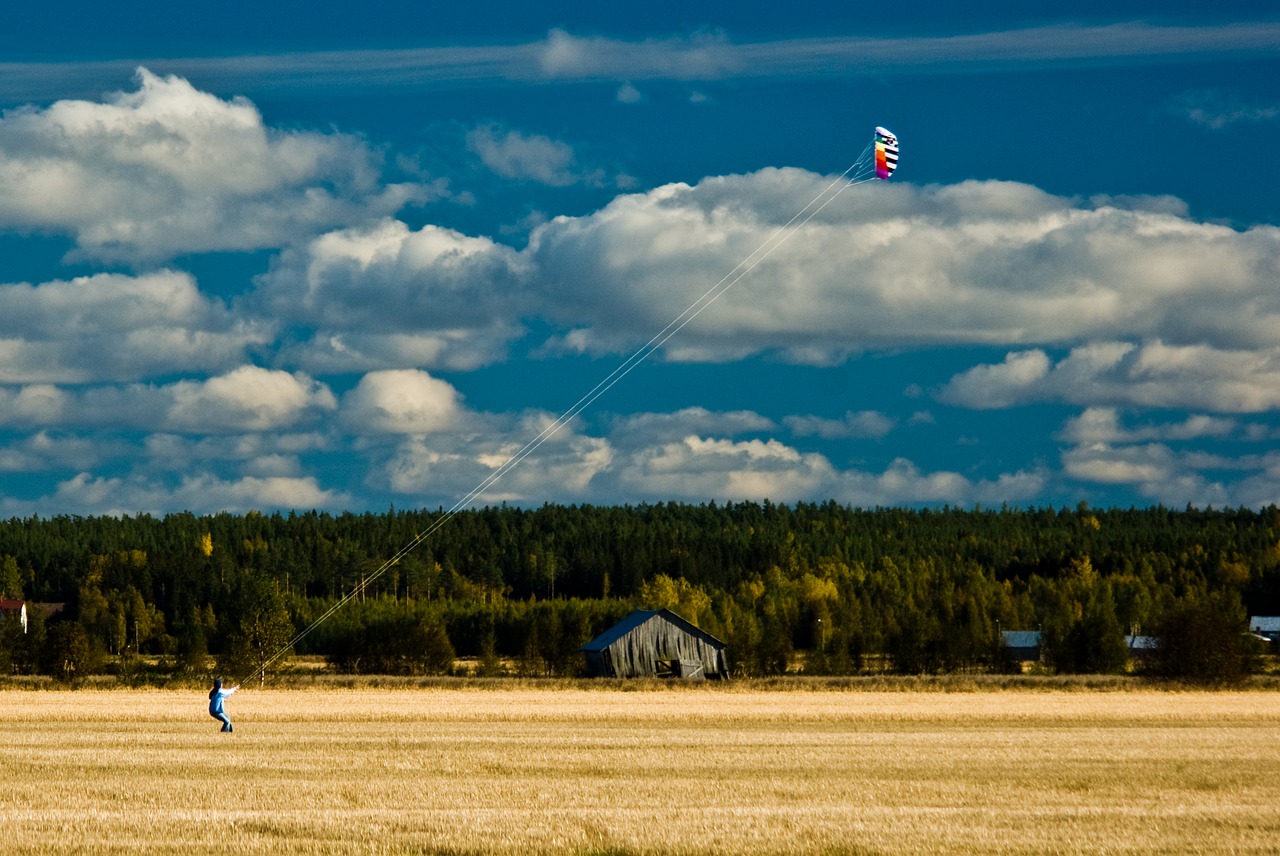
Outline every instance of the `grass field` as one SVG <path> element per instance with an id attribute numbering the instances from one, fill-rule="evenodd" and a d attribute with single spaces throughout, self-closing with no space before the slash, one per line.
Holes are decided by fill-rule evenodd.
<path id="1" fill-rule="evenodd" d="M 220 735 L 200 690 L 0 691 L 0 851 L 7 853 L 663 853 L 1275 853 L 1280 851 L 1280 693 L 1117 691 L 962 692 L 774 691 L 730 684 L 637 691 L 510 685 L 493 688 L 246 689 L 228 701 L 237 732 Z"/>

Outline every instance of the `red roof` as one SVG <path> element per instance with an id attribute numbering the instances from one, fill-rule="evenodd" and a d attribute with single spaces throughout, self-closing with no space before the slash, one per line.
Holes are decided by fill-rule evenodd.
<path id="1" fill-rule="evenodd" d="M 18 611 L 23 607 L 25 602 L 21 600 L 8 600 L 0 599 L 0 611 Z"/>

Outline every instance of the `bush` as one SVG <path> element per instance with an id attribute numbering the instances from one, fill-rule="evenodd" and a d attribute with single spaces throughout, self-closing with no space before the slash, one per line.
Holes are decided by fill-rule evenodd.
<path id="1" fill-rule="evenodd" d="M 77 622 L 66 621 L 52 625 L 48 630 L 45 651 L 44 672 L 59 681 L 70 683 L 94 673 L 101 665 L 101 653 L 95 650 L 84 627 Z"/>
<path id="2" fill-rule="evenodd" d="M 1154 628 L 1157 646 L 1148 659 L 1146 672 L 1156 677 L 1206 684 L 1224 684 L 1241 682 L 1256 670 L 1257 646 L 1247 631 L 1247 618 L 1240 604 L 1220 595 L 1183 600 L 1163 614 Z"/>

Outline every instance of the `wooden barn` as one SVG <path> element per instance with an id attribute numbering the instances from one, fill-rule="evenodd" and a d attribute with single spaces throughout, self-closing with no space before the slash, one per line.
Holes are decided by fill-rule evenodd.
<path id="1" fill-rule="evenodd" d="M 674 677 L 689 679 L 724 678 L 728 675 L 723 642 L 667 609 L 654 610 L 636 610 L 614 626 L 582 646 L 588 674 L 593 677 Z"/>

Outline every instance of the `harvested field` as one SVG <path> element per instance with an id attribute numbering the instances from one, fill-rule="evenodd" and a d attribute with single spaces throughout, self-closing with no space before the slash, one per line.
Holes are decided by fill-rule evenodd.
<path id="1" fill-rule="evenodd" d="M 654 853 L 1275 853 L 1280 846 L 1280 693 L 1123 691 L 951 692 L 766 691 L 710 684 L 678 691 L 511 687 L 495 689 L 249 689 L 228 702 L 237 733 L 219 734 L 199 690 L 9 691 L 0 693 L 0 825 L 5 853 Z"/>

